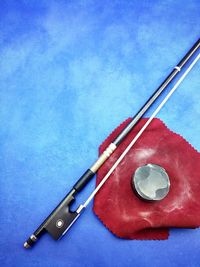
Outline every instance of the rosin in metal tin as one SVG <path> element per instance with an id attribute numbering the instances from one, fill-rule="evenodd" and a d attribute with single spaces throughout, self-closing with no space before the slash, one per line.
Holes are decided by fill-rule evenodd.
<path id="1" fill-rule="evenodd" d="M 166 197 L 169 191 L 170 186 L 170 182 L 169 177 L 165 169 L 158 165 L 154 164 L 147 164 L 136 169 L 136 170 L 132 178 L 132 185 L 135 190 L 140 197 L 145 200 L 149 200 L 154 201 L 161 200 Z"/>

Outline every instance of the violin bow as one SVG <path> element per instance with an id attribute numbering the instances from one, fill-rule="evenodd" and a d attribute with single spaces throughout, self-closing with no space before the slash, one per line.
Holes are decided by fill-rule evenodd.
<path id="1" fill-rule="evenodd" d="M 98 185 L 85 202 L 78 207 L 75 211 L 71 211 L 70 207 L 75 200 L 75 196 L 83 189 L 94 176 L 99 169 L 115 150 L 133 128 L 143 116 L 146 112 L 165 89 L 177 76 L 179 72 L 182 72 L 182 69 L 200 47 L 200 38 L 186 54 L 183 58 L 174 68 L 164 81 L 147 101 L 132 119 L 130 122 L 120 133 L 105 150 L 95 162 L 80 178 L 75 184 L 69 192 L 64 198 L 51 213 L 43 222 L 37 229 L 27 240 L 24 244 L 24 248 L 29 248 L 33 246 L 38 239 L 47 231 L 53 239 L 57 240 L 63 236 L 67 232 L 74 222 L 78 219 L 80 215 L 107 180 L 131 148 L 136 142 L 160 110 L 168 100 L 180 84 L 185 78 L 200 58 L 200 54 L 198 54 L 167 95 L 151 116 L 147 121 L 124 151 Z"/>

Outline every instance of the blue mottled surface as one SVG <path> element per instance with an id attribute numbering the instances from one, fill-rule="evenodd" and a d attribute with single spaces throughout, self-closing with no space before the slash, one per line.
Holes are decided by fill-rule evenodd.
<path id="1" fill-rule="evenodd" d="M 81 174 L 96 159 L 98 146 L 113 129 L 124 119 L 133 115 L 199 37 L 200 33 L 200 0 L 130 1 L 2 1 L 0 3 L 0 215 L 0 265 L 5 267 L 42 266 L 54 267 L 71 266 L 75 267 L 82 266 L 172 266 L 200 266 L 200 230 L 172 230 L 168 241 L 128 241 L 118 239 L 110 233 L 94 215 L 90 206 L 82 217 L 62 240 L 55 242 L 46 234 L 33 250 L 25 251 L 22 246 L 25 240 L 57 204 Z M 172 130 L 184 136 L 196 149 L 200 150 L 199 134 L 200 130 L 199 118 L 200 114 L 200 62 L 193 70 L 170 101 L 158 115 Z M 94 179 L 80 197 L 84 199 L 94 187 Z"/>

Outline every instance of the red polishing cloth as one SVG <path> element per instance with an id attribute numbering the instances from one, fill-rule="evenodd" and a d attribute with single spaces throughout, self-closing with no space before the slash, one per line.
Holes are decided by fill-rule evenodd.
<path id="1" fill-rule="evenodd" d="M 169 227 L 195 228 L 200 226 L 200 154 L 183 138 L 179 135 L 169 130 L 162 121 L 155 118 L 115 170 L 95 197 L 93 210 L 102 222 L 112 233 L 121 238 L 132 239 L 167 239 L 169 234 Z M 132 176 L 137 168 L 148 163 L 158 164 L 166 170 L 170 178 L 171 186 L 168 194 L 162 201 L 149 202 L 139 199 L 133 191 L 131 184 Z M 146 121 L 148 119 L 142 119 L 121 144 L 98 172 L 97 176 L 96 185 L 100 184 L 99 183 L 133 138 Z M 117 128 L 110 135 L 99 148 L 100 155 L 104 150 L 114 139 L 128 123 L 132 119 L 128 119 Z"/>

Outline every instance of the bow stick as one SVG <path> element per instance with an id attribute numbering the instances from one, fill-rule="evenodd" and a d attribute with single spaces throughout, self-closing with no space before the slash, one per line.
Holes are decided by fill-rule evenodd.
<path id="1" fill-rule="evenodd" d="M 84 204 L 80 205 L 77 210 L 73 212 L 70 210 L 70 206 L 75 199 L 75 195 L 82 190 L 91 179 L 95 175 L 98 170 L 114 151 L 142 117 L 149 108 L 155 101 L 169 84 L 171 83 L 193 55 L 197 51 L 200 46 L 200 38 L 188 52 L 167 77 L 154 93 L 147 101 L 130 122 L 121 132 L 117 137 L 106 149 L 100 156 L 92 166 L 84 173 L 71 190 L 52 212 L 29 238 L 24 244 L 24 247 L 27 248 L 31 247 L 46 231 L 56 240 L 65 234 L 71 226 L 78 218 L 82 212 L 107 180 L 128 152 L 164 105 L 177 88 L 200 58 L 200 54 L 195 58 L 188 68 L 184 73 L 179 79 L 174 86 L 148 120 L 111 168 L 96 188 L 87 199 Z"/>

